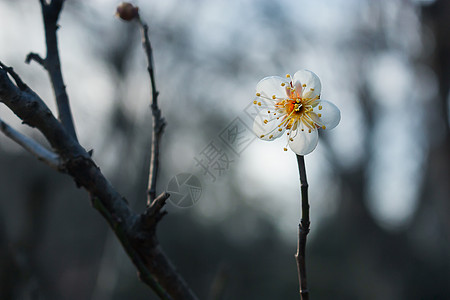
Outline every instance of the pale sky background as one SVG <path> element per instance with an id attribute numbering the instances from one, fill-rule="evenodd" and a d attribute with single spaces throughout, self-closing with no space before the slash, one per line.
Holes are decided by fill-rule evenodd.
<path id="1" fill-rule="evenodd" d="M 368 179 L 371 185 L 369 206 L 379 222 L 386 228 L 399 229 L 409 221 L 417 202 L 419 173 L 426 151 L 424 147 L 424 108 L 437 91 L 433 76 L 427 68 L 412 71 L 411 62 L 422 50 L 418 18 L 414 6 L 399 7 L 400 1 L 384 1 L 380 8 L 371 1 L 346 0 L 318 1 L 278 1 L 271 5 L 261 5 L 258 0 L 235 1 L 189 1 L 169 0 L 165 1 L 135 1 L 141 8 L 141 13 L 150 26 L 150 36 L 154 50 L 157 82 L 163 114 L 186 119 L 186 128 L 172 128 L 168 119 L 168 129 L 176 139 L 164 143 L 176 149 L 187 146 L 185 155 L 178 158 L 178 171 L 191 167 L 194 161 L 189 159 L 207 145 L 189 143 L 190 135 L 194 136 L 206 126 L 196 114 L 191 112 L 192 101 L 210 111 L 223 111 L 229 121 L 240 114 L 253 97 L 256 83 L 265 76 L 291 74 L 302 68 L 314 71 L 322 80 L 322 98 L 333 102 L 341 109 L 341 123 L 327 135 L 340 163 L 350 170 L 363 156 L 362 138 L 365 134 L 357 91 L 357 82 L 360 77 L 368 78 L 371 92 L 377 100 L 377 121 L 375 138 L 371 142 L 375 151 Z M 113 18 L 117 1 L 69 1 L 60 19 L 61 28 L 58 32 L 63 74 L 71 102 L 79 139 L 84 147 L 97 149 L 102 146 L 101 134 L 105 131 L 114 96 L 114 81 L 110 70 L 98 56 L 109 41 L 121 39 L 122 27 L 133 26 Z M 281 231 L 291 236 L 297 229 L 300 208 L 298 172 L 294 153 L 282 151 L 286 141 L 283 137 L 274 142 L 255 141 L 243 154 L 234 167 L 238 182 L 252 205 L 268 212 Z M 25 64 L 24 59 L 29 51 L 45 54 L 42 22 L 38 0 L 12 2 L 3 0 L 0 4 L 0 19 L 2 23 L 0 34 L 0 61 L 13 67 L 53 110 L 55 106 L 47 75 L 37 63 Z M 317 149 L 306 158 L 313 223 L 332 213 L 340 203 L 333 196 L 342 186 L 335 180 L 320 139 Z M 149 89 L 143 54 L 140 47 L 129 54 L 134 56 L 133 73 L 123 85 L 129 87 L 129 101 L 126 108 L 139 125 L 151 118 L 148 109 Z M 361 49 L 355 36 L 360 30 L 377 31 L 376 25 L 367 20 L 377 14 L 388 29 L 388 50 L 377 53 Z M 208 201 L 209 195 L 228 182 L 223 178 L 216 183 L 206 183 L 204 197 L 191 209 L 212 221 L 220 221 L 221 215 L 232 212 L 225 199 L 216 198 L 218 202 Z M 161 33 L 168 28 L 185 32 L 193 50 L 193 57 L 175 56 L 177 52 L 166 44 Z M 235 75 L 221 71 L 220 61 L 236 52 L 240 53 L 244 66 Z M 4 106 L 0 104 L 0 117 L 27 135 L 34 131 L 21 124 Z M 106 173 L 115 157 L 96 152 L 95 159 Z M 13 151 L 21 150 L 10 141 L 0 135 L 0 147 Z M 80 23 L 79 15 L 92 17 Z M 192 70 L 192 60 L 197 66 Z M 365 75 L 360 70 L 369 70 Z"/>

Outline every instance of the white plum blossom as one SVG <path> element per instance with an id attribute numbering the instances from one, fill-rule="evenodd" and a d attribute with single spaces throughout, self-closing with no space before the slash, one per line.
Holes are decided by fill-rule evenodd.
<path id="1" fill-rule="evenodd" d="M 287 132 L 288 139 L 287 143 L 293 152 L 299 155 L 305 155 L 310 153 L 316 148 L 318 141 L 318 129 L 321 128 L 326 130 L 331 129 L 337 126 L 340 120 L 340 111 L 334 104 L 328 101 L 320 99 L 321 87 L 321 82 L 317 75 L 308 70 L 300 70 L 291 77 L 289 74 L 284 78 L 277 76 L 266 77 L 259 82 L 256 87 L 256 97 L 253 102 L 259 111 L 254 121 L 253 130 L 257 137 L 263 140 L 269 141 L 274 140 Z M 287 151 L 286 146 L 283 150 Z"/>

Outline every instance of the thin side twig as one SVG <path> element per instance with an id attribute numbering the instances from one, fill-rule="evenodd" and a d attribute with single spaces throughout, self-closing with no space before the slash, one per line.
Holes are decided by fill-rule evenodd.
<path id="1" fill-rule="evenodd" d="M 44 162 L 52 168 L 58 170 L 60 166 L 59 156 L 56 154 L 48 150 L 34 140 L 28 137 L 17 131 L 6 123 L 0 118 L 0 130 L 9 138 L 14 141 L 36 157 L 40 160 Z"/>
<path id="2" fill-rule="evenodd" d="M 5 65 L 0 61 L 0 68 L 3 70 L 12 77 L 18 88 L 22 91 L 24 91 L 28 89 L 28 86 L 27 86 L 13 69 L 12 67 L 9 67 Z"/>
<path id="3" fill-rule="evenodd" d="M 300 298 L 303 300 L 309 300 L 309 292 L 307 287 L 306 264 L 306 246 L 307 236 L 309 232 L 310 228 L 309 206 L 308 195 L 308 187 L 304 157 L 305 156 L 297 155 L 297 160 L 299 171 L 301 187 L 301 208 L 302 206 L 301 220 L 299 225 L 298 238 L 297 252 L 295 256 L 297 263 L 298 274 L 300 291 Z"/>
<path id="4" fill-rule="evenodd" d="M 36 53 L 30 52 L 27 56 L 25 60 L 25 63 L 29 64 L 32 61 L 34 61 L 39 64 L 46 69 L 47 69 L 46 62 L 46 60 L 40 56 L 40 55 Z"/>
<path id="5" fill-rule="evenodd" d="M 164 119 L 161 115 L 161 111 L 158 106 L 158 101 L 157 101 L 159 93 L 156 88 L 154 72 L 153 52 L 148 34 L 148 26 L 144 23 L 140 17 L 137 18 L 138 22 L 141 28 L 142 40 L 142 45 L 146 54 L 148 63 L 147 69 L 149 74 L 151 86 L 152 94 L 151 110 L 153 119 L 152 124 L 152 140 L 149 175 L 148 188 L 148 197 L 147 206 L 150 206 L 156 196 L 156 185 L 159 166 L 159 151 L 160 139 L 166 124 Z"/>
<path id="6" fill-rule="evenodd" d="M 158 97 L 159 93 L 156 87 L 154 71 L 153 53 L 148 33 L 148 27 L 138 15 L 137 20 L 141 29 L 142 45 L 147 58 L 148 65 L 147 68 L 149 74 L 152 93 L 151 109 L 153 118 L 152 123 L 152 141 L 150 162 L 148 186 L 148 191 L 147 209 L 140 219 L 142 228 L 151 234 L 152 238 L 146 238 L 144 244 L 148 244 L 148 241 L 153 241 L 157 246 L 151 245 L 153 259 L 160 262 L 159 268 L 149 269 L 158 280 L 165 279 L 159 283 L 170 293 L 176 294 L 179 299 L 197 299 L 196 295 L 193 293 L 183 278 L 176 272 L 174 267 L 156 241 L 156 234 L 153 232 L 157 224 L 167 212 L 161 210 L 169 196 L 168 192 L 156 197 L 156 188 L 159 165 L 159 152 L 160 140 L 166 123 L 158 106 Z M 153 262 L 147 262 L 152 265 L 157 265 Z"/>
<path id="7" fill-rule="evenodd" d="M 58 112 L 58 117 L 63 126 L 74 139 L 77 140 L 77 138 L 66 88 L 62 75 L 61 66 L 59 55 L 57 37 L 56 33 L 59 27 L 57 23 L 65 0 L 53 0 L 49 3 L 43 0 L 39 0 L 41 6 L 44 24 L 47 54 L 44 60 L 37 53 L 29 53 L 25 61 L 28 63 L 32 60 L 35 61 L 44 67 L 48 72 L 52 85 L 56 100 Z"/>

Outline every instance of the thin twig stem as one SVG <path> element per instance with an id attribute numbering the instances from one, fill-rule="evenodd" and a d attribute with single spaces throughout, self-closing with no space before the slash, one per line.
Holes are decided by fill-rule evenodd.
<path id="1" fill-rule="evenodd" d="M 14 141 L 36 157 L 40 160 L 44 162 L 51 167 L 56 170 L 60 167 L 59 156 L 56 154 L 48 150 L 34 140 L 28 137 L 17 131 L 6 123 L 0 118 L 0 130 L 8 137 Z"/>
<path id="2" fill-rule="evenodd" d="M 58 48 L 57 36 L 56 32 L 60 26 L 57 23 L 65 0 L 52 0 L 49 4 L 46 1 L 40 0 L 42 11 L 45 33 L 47 53 L 45 60 L 33 52 L 27 56 L 26 62 L 33 60 L 39 63 L 48 71 L 55 95 L 58 111 L 58 116 L 60 121 L 67 132 L 77 141 L 77 138 L 68 97 L 66 90 L 66 86 L 63 79 L 62 74 Z"/>
<path id="3" fill-rule="evenodd" d="M 304 160 L 304 156 L 297 155 L 297 159 L 299 171 L 301 187 L 301 199 L 302 207 L 301 220 L 299 225 L 298 238 L 298 245 L 297 252 L 295 256 L 297 263 L 298 273 L 300 292 L 300 296 L 301 300 L 309 300 L 309 292 L 307 287 L 306 264 L 305 260 L 306 250 L 306 245 L 307 235 L 310 229 L 309 207 L 308 194 L 308 185 L 307 181 L 305 164 Z"/>
<path id="4" fill-rule="evenodd" d="M 160 139 L 165 126 L 165 121 L 161 114 L 161 110 L 159 109 L 157 100 L 159 93 L 156 88 L 154 72 L 153 53 L 148 33 L 148 26 L 144 23 L 140 17 L 138 17 L 138 22 L 141 28 L 142 38 L 142 45 L 146 54 L 148 63 L 147 69 L 149 74 L 152 93 L 152 98 L 151 107 L 153 119 L 152 126 L 152 141 L 150 163 L 148 187 L 148 199 L 147 206 L 150 206 L 156 195 L 156 187 L 159 164 L 159 149 Z"/>

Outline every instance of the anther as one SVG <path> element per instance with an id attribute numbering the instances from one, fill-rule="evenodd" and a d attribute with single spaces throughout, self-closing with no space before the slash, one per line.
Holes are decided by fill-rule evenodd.
<path id="1" fill-rule="evenodd" d="M 314 91 L 314 88 L 310 88 L 311 91 Z"/>
<path id="2" fill-rule="evenodd" d="M 289 78 L 291 77 L 290 74 L 286 74 L 286 77 Z"/>
<path id="3" fill-rule="evenodd" d="M 319 117 L 321 117 L 323 115 L 319 113 L 318 116 Z"/>
<path id="4" fill-rule="evenodd" d="M 326 129 L 326 128 L 325 124 L 323 127 L 322 125 L 322 129 Z"/>
<path id="5" fill-rule="evenodd" d="M 308 132 L 311 133 L 312 131 L 313 130 L 309 129 Z"/>
<path id="6" fill-rule="evenodd" d="M 303 84 L 302 87 L 306 87 L 306 84 Z"/>
<path id="7" fill-rule="evenodd" d="M 285 86 L 285 83 L 281 83 L 281 86 Z"/>
<path id="8" fill-rule="evenodd" d="M 257 101 L 255 100 L 252 102 L 255 104 L 257 104 Z"/>
<path id="9" fill-rule="evenodd" d="M 268 123 L 268 120 L 265 120 L 263 121 L 265 125 L 266 124 Z"/>
<path id="10" fill-rule="evenodd" d="M 266 135 L 260 135 L 260 138 L 262 138 Z"/>
<path id="11" fill-rule="evenodd" d="M 302 128 L 301 131 L 304 131 L 304 128 Z"/>
<path id="12" fill-rule="evenodd" d="M 261 106 L 261 102 L 258 102 L 258 106 Z"/>
<path id="13" fill-rule="evenodd" d="M 285 148 L 282 150 L 286 151 L 289 149 Z"/>
<path id="14" fill-rule="evenodd" d="M 318 108 L 320 110 L 322 110 L 322 106 L 320 104 Z"/>
<path id="15" fill-rule="evenodd" d="M 273 94 L 272 99 L 276 99 L 276 95 L 274 95 Z"/>
<path id="16" fill-rule="evenodd" d="M 272 139 L 273 137 L 273 135 L 271 135 L 270 134 L 269 139 Z"/>
<path id="17" fill-rule="evenodd" d="M 256 96 L 260 97 L 262 95 L 260 93 L 256 93 Z"/>
<path id="18" fill-rule="evenodd" d="M 270 113 L 270 111 L 267 112 Z"/>
<path id="19" fill-rule="evenodd" d="M 281 132 L 282 130 L 282 128 L 279 128 L 278 131 Z"/>
<path id="20" fill-rule="evenodd" d="M 289 138 L 290 141 L 293 141 L 293 138 Z"/>

